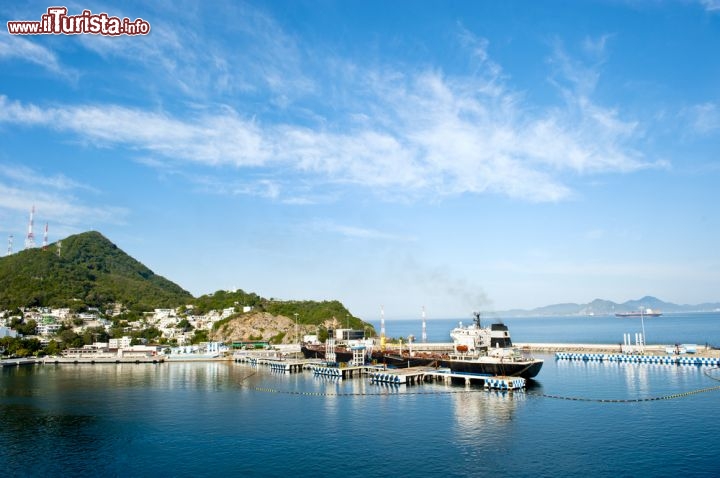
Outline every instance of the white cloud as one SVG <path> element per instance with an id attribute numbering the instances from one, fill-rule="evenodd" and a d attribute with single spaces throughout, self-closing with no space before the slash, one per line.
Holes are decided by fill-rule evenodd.
<path id="1" fill-rule="evenodd" d="M 683 110 L 681 116 L 688 120 L 693 132 L 700 135 L 705 135 L 713 133 L 720 130 L 720 109 L 717 104 L 710 102 L 704 103 L 692 106 Z"/>
<path id="2" fill-rule="evenodd" d="M 573 176 L 601 173 L 624 173 L 654 166 L 632 144 L 642 134 L 639 123 L 623 119 L 617 110 L 593 103 L 592 94 L 600 76 L 596 68 L 572 60 L 557 43 L 552 57 L 555 73 L 551 79 L 566 100 L 564 105 L 538 110 L 525 102 L 523 95 L 510 89 L 499 65 L 490 60 L 488 41 L 460 27 L 460 41 L 480 64 L 472 75 L 452 76 L 430 69 L 400 71 L 394 68 L 366 68 L 336 60 L 327 61 L 321 79 L 330 86 L 322 99 L 314 96 L 311 83 L 300 70 L 298 47 L 269 17 L 253 12 L 268 32 L 244 22 L 237 28 L 271 49 L 268 56 L 254 62 L 265 65 L 265 87 L 282 97 L 293 86 L 319 102 L 310 111 L 305 107 L 292 109 L 279 120 L 246 116 L 229 106 L 192 108 L 181 113 L 102 104 L 51 106 L 19 103 L 0 96 L 0 122 L 40 126 L 71 133 L 98 146 L 126 148 L 176 165 L 186 162 L 212 167 L 267 168 L 276 177 L 232 188 L 233 177 L 225 190 L 235 194 L 256 194 L 277 200 L 289 200 L 288 193 L 301 203 L 310 196 L 285 187 L 282 179 L 299 173 L 315 184 L 350 184 L 368 188 L 381 195 L 413 197 L 492 193 L 532 201 L 558 201 L 573 195 L 567 180 Z M 156 55 L 191 64 L 195 49 L 179 54 L 189 40 L 160 33 L 156 45 L 140 42 L 133 48 L 157 48 Z M 606 36 L 594 41 L 586 40 L 585 48 L 604 55 Z M 213 59 L 219 70 L 230 68 L 225 56 L 221 53 Z M 136 56 L 112 43 L 109 54 Z M 278 61 L 287 52 L 289 67 Z M 332 115 L 324 109 L 332 105 Z"/>
<path id="3" fill-rule="evenodd" d="M 76 80 L 78 76 L 77 71 L 66 66 L 62 65 L 56 53 L 34 41 L 23 37 L 12 35 L 6 32 L 0 32 L 0 60 L 11 60 L 28 62 L 47 70 L 52 73 L 69 80 Z"/>
<path id="4" fill-rule="evenodd" d="M 62 174 L 47 177 L 28 167 L 20 165 L 0 164 L 0 175 L 12 180 L 14 182 L 20 182 L 28 185 L 61 190 L 83 189 L 96 192 L 95 188 L 80 183 Z"/>
<path id="5" fill-rule="evenodd" d="M 303 72 L 303 62 L 311 60 L 305 57 L 294 38 L 283 31 L 273 18 L 251 5 L 234 2 L 182 5 L 164 2 L 145 2 L 142 13 L 151 24 L 152 34 L 147 36 L 119 37 L 105 37 L 94 35 L 83 35 L 78 40 L 83 47 L 111 63 L 119 59 L 132 65 L 118 74 L 133 76 L 133 72 L 142 72 L 144 77 L 153 77 L 153 82 L 138 81 L 136 86 L 162 96 L 157 90 L 169 88 L 189 98 L 211 102 L 220 97 L 231 99 L 237 94 L 264 96 L 269 93 L 273 106 L 289 105 L 295 97 L 314 89 L 313 81 Z M 121 17 L 137 18 L 139 12 L 127 6 L 125 12 L 115 5 L 92 8 Z M 89 7 L 84 4 L 79 10 Z"/>
<path id="6" fill-rule="evenodd" d="M 334 233 L 350 238 L 354 238 L 368 240 L 384 240 L 404 242 L 416 241 L 416 238 L 404 235 L 400 235 L 395 233 L 377 230 L 377 229 L 353 226 L 337 224 L 333 222 L 325 221 L 316 221 L 311 225 L 311 229 L 318 230 L 318 229 Z"/>
<path id="7" fill-rule="evenodd" d="M 264 150 L 261 132 L 252 122 L 241 119 L 232 113 L 200 117 L 191 122 L 174 118 L 164 114 L 116 106 L 80 106 L 40 108 L 35 105 L 25 106 L 18 102 L 8 101 L 6 97 L 0 95 L 0 121 L 43 126 L 62 131 L 71 131 L 90 141 L 103 145 L 122 145 L 189 161 L 212 165 L 229 164 L 240 166 L 256 165 L 264 162 L 269 154 Z"/>
<path id="8" fill-rule="evenodd" d="M 34 206 L 36 210 L 36 230 L 39 230 L 39 224 L 49 222 L 54 237 L 63 236 L 103 224 L 122 224 L 128 212 L 125 208 L 99 205 L 88 206 L 82 198 L 77 197 L 74 192 L 78 190 L 85 191 L 94 189 L 83 185 L 63 175 L 45 176 L 39 172 L 26 167 L 3 164 L 0 167 L 0 210 L 5 219 L 6 227 L 24 227 L 30 210 Z"/>
<path id="9" fill-rule="evenodd" d="M 700 0 L 700 4 L 708 11 L 713 12 L 720 11 L 720 0 Z"/>

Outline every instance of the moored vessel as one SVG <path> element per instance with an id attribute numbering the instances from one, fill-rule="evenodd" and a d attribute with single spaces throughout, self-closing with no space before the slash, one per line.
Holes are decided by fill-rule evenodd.
<path id="1" fill-rule="evenodd" d="M 301 346 L 301 351 L 306 359 L 316 358 L 317 359 L 326 359 L 326 344 L 321 344 L 303 343 Z M 353 351 L 343 346 L 337 346 L 334 348 L 335 358 L 335 362 L 350 362 L 353 358 Z"/>
<path id="2" fill-rule="evenodd" d="M 451 336 L 455 345 L 455 351 L 439 361 L 438 366 L 447 367 L 453 372 L 499 376 L 516 376 L 526 378 L 533 378 L 540 372 L 544 360 L 524 356 L 519 349 L 513 346 L 508 327 L 502 323 L 495 323 L 487 327 L 482 327 L 479 313 L 475 313 L 473 324 L 467 327 L 459 326 L 451 331 Z"/>
<path id="3" fill-rule="evenodd" d="M 436 353 L 400 351 L 384 351 L 376 361 L 395 368 L 403 368 L 415 366 L 433 366 L 449 368 L 452 372 L 482 375 L 533 378 L 541 371 L 543 360 L 524 356 L 518 348 L 513 346 L 508 327 L 502 323 L 494 323 L 486 327 L 482 326 L 479 313 L 475 313 L 474 322 L 468 326 L 461 325 L 451 330 L 450 335 L 453 341 L 453 351 L 449 353 Z"/>
<path id="4" fill-rule="evenodd" d="M 657 311 L 650 308 L 645 309 L 641 309 L 636 311 L 625 312 L 621 312 L 615 313 L 616 317 L 624 318 L 631 317 L 658 317 L 662 315 L 661 311 Z"/>

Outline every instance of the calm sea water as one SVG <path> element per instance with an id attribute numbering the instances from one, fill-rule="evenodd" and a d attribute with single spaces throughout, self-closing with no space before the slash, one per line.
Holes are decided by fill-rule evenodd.
<path id="1" fill-rule="evenodd" d="M 578 317 L 506 318 L 482 316 L 483 326 L 500 320 L 508 326 L 514 342 L 561 343 L 604 343 L 608 344 L 623 343 L 623 333 L 630 333 L 633 339 L 635 333 L 641 333 L 643 323 L 647 344 L 670 344 L 682 343 L 707 344 L 720 346 L 720 313 L 699 313 L 695 314 L 668 314 L 655 318 L 617 318 L 613 316 Z M 449 332 L 461 322 L 465 325 L 472 324 L 472 318 L 464 319 L 427 319 L 426 330 L 429 342 L 451 342 Z M 386 336 L 405 339 L 410 335 L 414 335 L 417 342 L 422 337 L 422 319 L 408 320 L 389 320 L 385 319 Z M 380 320 L 372 320 L 373 324 L 378 334 L 380 333 Z"/>
<path id="2" fill-rule="evenodd" d="M 438 383 L 396 387 L 371 384 L 365 378 L 336 381 L 300 374 L 283 374 L 235 363 L 181 363 L 150 365 L 51 365 L 2 369 L 0 383 L 0 468 L 5 476 L 242 476 L 492 476 L 621 476 L 717 476 L 720 469 L 718 436 L 720 391 L 691 392 L 720 385 L 720 370 L 688 366 L 559 362 L 549 355 L 543 369 L 525 393 L 486 392 L 479 387 Z M 558 319 L 508 322 L 516 341 L 550 341 L 537 335 L 549 328 L 567 331 L 567 342 L 606 341 L 590 323 Z M 717 323 L 718 315 L 680 323 L 687 328 Z M 678 336 L 678 342 L 701 342 L 705 329 Z M 717 324 L 714 330 L 707 340 L 718 341 Z M 652 329 L 659 330 L 659 318 Z"/>

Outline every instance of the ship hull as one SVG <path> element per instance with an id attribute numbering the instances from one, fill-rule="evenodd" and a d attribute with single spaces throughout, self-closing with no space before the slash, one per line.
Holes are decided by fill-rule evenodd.
<path id="1" fill-rule="evenodd" d="M 629 312 L 627 313 L 616 313 L 615 316 L 617 317 L 624 318 L 647 317 L 658 317 L 662 315 L 662 313 L 653 312 L 651 313 Z"/>
<path id="2" fill-rule="evenodd" d="M 516 376 L 526 378 L 533 378 L 539 374 L 543 364 L 543 360 L 537 359 L 517 361 L 503 361 L 496 359 L 485 357 L 466 360 L 458 359 L 446 359 L 439 362 L 439 366 L 450 368 L 451 372 L 497 376 Z"/>
<path id="3" fill-rule="evenodd" d="M 374 360 L 378 363 L 386 365 L 387 367 L 396 368 L 404 368 L 435 365 L 438 359 L 433 357 L 425 357 L 419 356 L 413 357 L 394 354 L 384 354 Z"/>
<path id="4" fill-rule="evenodd" d="M 306 359 L 326 359 L 325 347 L 323 346 L 301 345 L 301 351 Z M 345 350 L 341 350 L 336 348 L 335 352 L 336 358 L 336 362 L 349 362 L 353 360 L 353 355 L 352 351 Z"/>

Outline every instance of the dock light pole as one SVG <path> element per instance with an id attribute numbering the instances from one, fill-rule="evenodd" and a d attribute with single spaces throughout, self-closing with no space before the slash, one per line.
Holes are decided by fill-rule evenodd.
<path id="1" fill-rule="evenodd" d="M 646 343 L 646 339 L 644 325 L 644 316 L 642 308 L 641 309 L 641 320 L 642 336 L 643 354 L 644 352 L 644 351 Z"/>
<path id="2" fill-rule="evenodd" d="M 298 326 L 298 313 L 294 313 L 295 319 L 295 337 L 297 342 L 299 343 Z"/>

